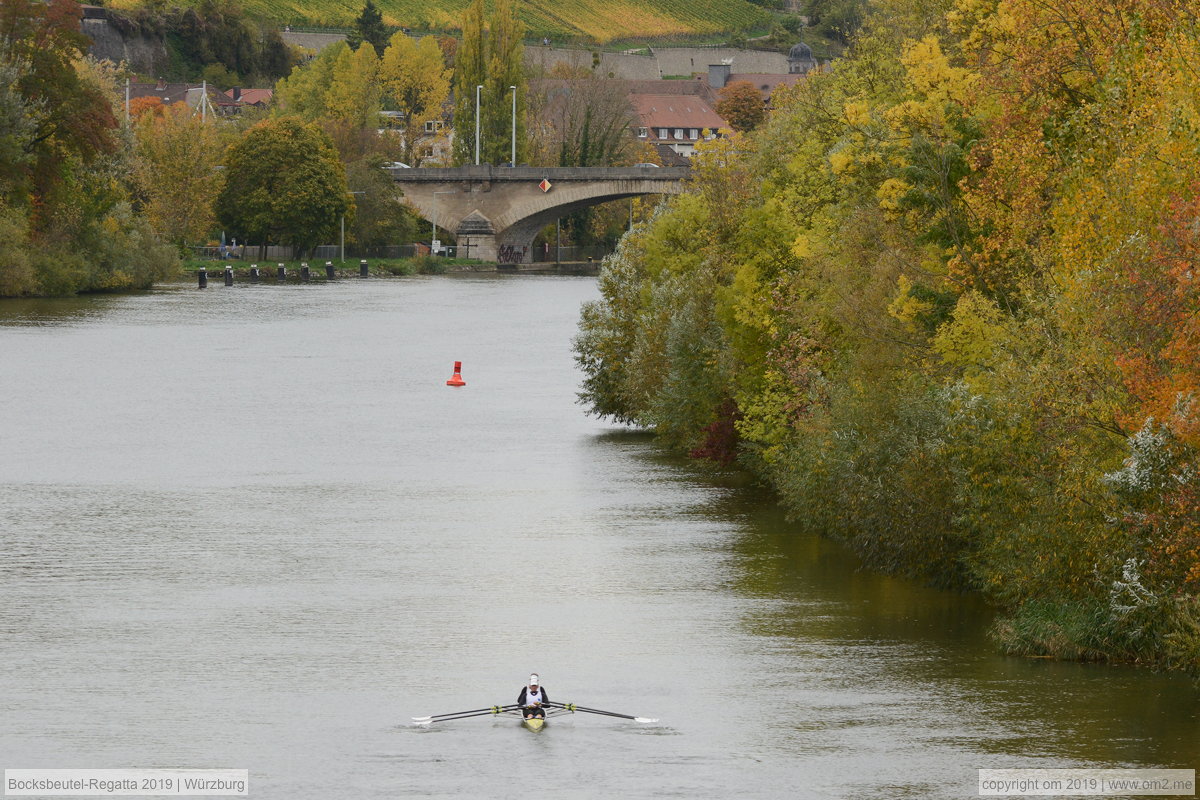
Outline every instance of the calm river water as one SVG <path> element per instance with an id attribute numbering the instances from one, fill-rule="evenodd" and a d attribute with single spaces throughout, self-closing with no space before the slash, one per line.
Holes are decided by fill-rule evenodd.
<path id="1" fill-rule="evenodd" d="M 0 304 L 0 767 L 177 767 L 249 769 L 252 798 L 550 797 L 954 798 L 975 796 L 978 768 L 1101 766 L 1200 767 L 1200 693 L 1183 677 L 1133 669 L 1006 658 L 985 638 L 991 615 L 978 601 L 859 571 L 854 559 L 828 541 L 797 535 L 759 489 L 663 453 L 648 436 L 588 418 L 574 400 L 580 379 L 569 351 L 581 303 L 598 295 L 591 278 L 470 276 L 286 286 L 170 287 L 144 295 Z M 409 717 L 512 703 L 530 671 L 539 671 L 552 699 L 660 719 L 652 725 L 577 713 L 534 734 L 510 719 L 479 718 L 417 728 Z M 464 361 L 465 389 L 445 386 L 455 359 Z"/>

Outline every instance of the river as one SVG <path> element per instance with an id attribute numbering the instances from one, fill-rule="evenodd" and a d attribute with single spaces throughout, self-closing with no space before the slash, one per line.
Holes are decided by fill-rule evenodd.
<path id="1" fill-rule="evenodd" d="M 737 474 L 720 473 L 663 452 L 648 435 L 587 417 L 575 400 L 580 380 L 569 349 L 582 302 L 598 296 L 595 278 L 469 275 L 277 286 L 167 287 L 146 294 L 0 303 L 0 768 L 233 768 L 250 770 L 250 796 L 259 798 L 548 797 L 954 798 L 975 796 L 979 767 L 1200 767 L 1200 694 L 1184 676 L 1137 669 L 1003 657 L 985 635 L 992 616 L 980 600 L 866 572 L 835 543 L 795 532 L 765 494 Z M 410 717 L 512 703 L 530 671 L 539 672 L 552 699 L 659 719 L 649 724 L 578 713 L 533 734 L 508 717 L 415 726 Z M 454 360 L 462 360 L 466 388 L 446 387 Z"/>

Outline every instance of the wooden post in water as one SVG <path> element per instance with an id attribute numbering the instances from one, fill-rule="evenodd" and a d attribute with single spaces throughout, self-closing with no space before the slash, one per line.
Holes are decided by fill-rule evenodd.
<path id="1" fill-rule="evenodd" d="M 258 283 L 260 279 L 260 272 L 259 268 L 257 264 L 252 264 L 250 270 L 250 279 L 251 283 Z"/>
<path id="2" fill-rule="evenodd" d="M 301 282 L 308 282 L 310 278 L 310 268 L 307 262 L 301 262 Z"/>
<path id="3" fill-rule="evenodd" d="M 327 261 L 325 266 L 326 274 L 327 279 L 331 280 L 335 278 L 335 269 L 331 261 Z"/>
<path id="4" fill-rule="evenodd" d="M 233 286 L 234 280 L 232 265 L 226 265 L 224 271 L 224 285 L 228 287 Z"/>
<path id="5" fill-rule="evenodd" d="M 282 263 L 277 264 L 277 282 L 284 282 L 286 279 L 286 266 Z"/>
<path id="6" fill-rule="evenodd" d="M 360 262 L 360 278 L 369 278 L 369 267 L 368 263 L 366 259 L 362 259 Z"/>
<path id="7" fill-rule="evenodd" d="M 198 279 L 198 288 L 203 289 L 207 288 L 208 279 L 207 270 L 206 268 L 200 268 L 197 273 Z"/>

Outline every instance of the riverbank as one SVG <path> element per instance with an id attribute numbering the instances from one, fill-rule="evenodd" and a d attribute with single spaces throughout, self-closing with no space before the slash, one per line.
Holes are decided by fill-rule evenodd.
<path id="1" fill-rule="evenodd" d="M 346 279 L 470 273 L 597 275 L 601 264 L 592 260 L 580 262 L 538 262 L 515 265 L 504 265 L 467 259 L 430 256 L 419 256 L 411 259 L 376 259 L 276 262 L 268 264 L 247 263 L 236 261 L 189 260 L 182 263 L 176 281 L 193 280 L 202 285 L 221 284 L 228 280 L 234 283 L 296 283 Z"/>
<path id="2" fill-rule="evenodd" d="M 772 486 L 801 526 L 844 542 L 874 570 L 980 593 L 1003 613 L 993 635 L 1007 653 L 1200 670 L 1200 289 L 1196 151 L 1200 124 L 1192 66 L 1200 57 L 1200 38 L 1175 9 L 1136 3 L 1111 17 L 1080 19 L 1074 34 L 1032 4 L 946 17 L 942 35 L 929 35 L 928 21 L 876 13 L 849 58 L 772 99 L 775 109 L 763 126 L 737 141 L 715 141 L 693 160 L 693 193 L 669 200 L 651 221 L 630 233 L 599 279 L 605 300 L 586 308 L 578 342 L 587 402 L 596 414 L 655 428 L 665 444 L 701 457 L 743 464 Z M 1021 35 L 1046 29 L 1066 60 L 1047 70 Z M 1066 95 L 1060 92 L 1066 62 L 1099 65 Z M 1126 125 L 1123 121 L 1185 113 L 1188 122 L 1170 126 Z"/>

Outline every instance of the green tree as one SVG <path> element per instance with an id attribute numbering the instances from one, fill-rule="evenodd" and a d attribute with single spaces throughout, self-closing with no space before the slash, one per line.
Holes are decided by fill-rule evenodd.
<path id="1" fill-rule="evenodd" d="M 372 0 L 368 0 L 355 20 L 353 29 L 347 36 L 347 41 L 350 47 L 357 51 L 363 43 L 371 44 L 377 57 L 382 57 L 388 44 L 389 32 L 383 21 L 382 14 L 376 7 Z"/>
<path id="2" fill-rule="evenodd" d="M 30 150 L 35 131 L 35 123 L 25 100 L 17 89 L 18 81 L 26 68 L 24 63 L 8 58 L 8 42 L 0 39 L 0 197 L 6 196 L 15 183 L 19 182 L 30 159 Z"/>
<path id="3" fill-rule="evenodd" d="M 340 41 L 323 49 L 307 64 L 293 70 L 289 76 L 277 81 L 275 95 L 277 113 L 281 116 L 289 115 L 298 116 L 308 121 L 314 121 L 324 118 L 327 113 L 327 100 L 337 65 L 348 57 L 349 49 L 346 43 Z"/>
<path id="4" fill-rule="evenodd" d="M 218 199 L 218 219 L 226 229 L 241 239 L 265 246 L 272 243 L 293 245 L 303 253 L 322 241 L 332 240 L 338 233 L 341 217 L 352 209 L 344 168 L 329 137 L 318 128 L 290 116 L 258 123 L 228 150 L 225 162 L 226 180 Z"/>
<path id="5" fill-rule="evenodd" d="M 486 30 L 482 0 L 474 0 L 464 16 L 462 41 L 455 61 L 454 84 L 456 99 L 455 126 L 455 157 L 457 163 L 473 163 L 475 151 L 475 111 L 476 87 L 480 85 L 480 163 L 506 163 L 512 158 L 513 92 L 516 91 L 516 159 L 519 164 L 526 156 L 525 126 L 526 80 L 524 69 L 523 25 L 517 17 L 514 3 L 510 0 L 497 0 L 490 23 Z"/>
<path id="6" fill-rule="evenodd" d="M 525 106 L 527 99 L 527 85 L 524 63 L 524 25 L 517 17 L 515 0 L 496 0 L 488 40 L 489 49 L 488 72 L 483 86 L 488 105 L 483 114 L 484 141 L 481 145 L 484 161 L 495 164 L 510 162 L 512 158 L 512 143 L 516 145 L 516 164 L 525 160 L 526 148 L 525 125 Z M 512 135 L 515 121 L 515 141 Z"/>
<path id="7" fill-rule="evenodd" d="M 347 165 L 347 181 L 354 194 L 355 207 L 353 219 L 347 222 L 347 241 L 361 247 L 374 247 L 415 240 L 420 229 L 428 231 L 406 203 L 398 185 L 382 167 L 381 159 L 364 158 Z"/>
<path id="8" fill-rule="evenodd" d="M 476 122 L 476 86 L 482 86 L 485 79 L 488 63 L 483 0 L 473 0 L 464 13 L 461 41 L 457 49 L 454 65 L 453 82 L 455 100 L 454 129 L 454 159 L 456 164 L 469 164 L 474 162 L 475 145 L 474 134 Z"/>

